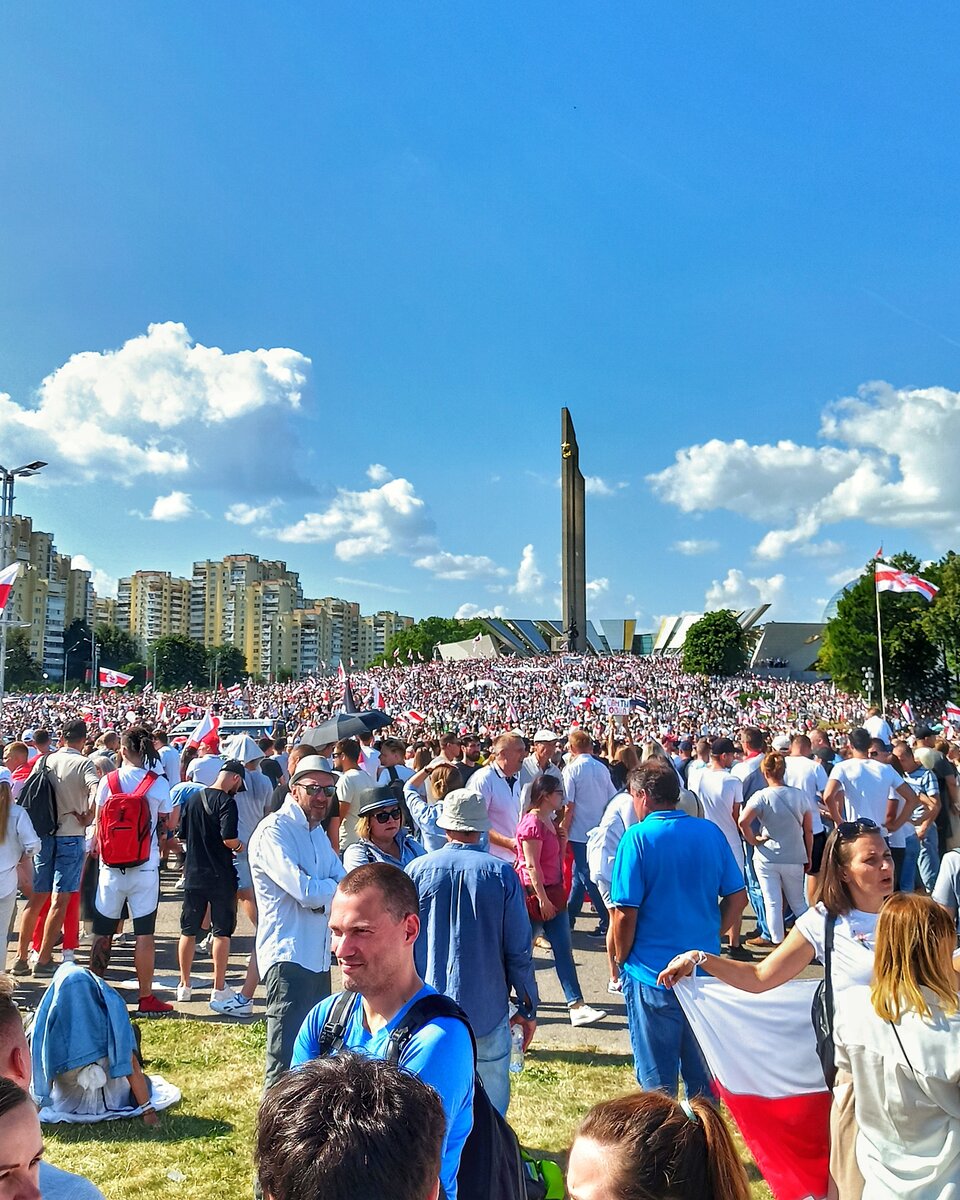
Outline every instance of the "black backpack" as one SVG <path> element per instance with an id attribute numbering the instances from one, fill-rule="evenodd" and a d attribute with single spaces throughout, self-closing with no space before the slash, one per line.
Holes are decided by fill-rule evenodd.
<path id="1" fill-rule="evenodd" d="M 458 1200 L 542 1200 L 546 1190 L 525 1168 L 516 1134 L 491 1103 L 479 1075 L 474 1071 L 473 1126 L 464 1144 L 457 1174 Z M 410 1037 L 427 1023 L 439 1018 L 453 1018 L 462 1021 L 469 1031 L 476 1065 L 476 1042 L 466 1014 L 451 998 L 439 994 L 433 994 L 422 998 L 411 1006 L 390 1036 L 385 1060 L 396 1065 Z M 335 999 L 320 1034 L 318 1056 L 333 1054 L 343 1048 L 347 1024 L 360 1000 L 357 994 L 342 991 Z"/>
<path id="2" fill-rule="evenodd" d="M 55 835 L 58 825 L 56 800 L 46 761 L 47 756 L 41 756 L 28 777 L 20 793 L 18 803 L 29 816 L 37 836 L 42 838 Z"/>
<path id="3" fill-rule="evenodd" d="M 834 1025 L 834 1000 L 831 965 L 836 917 L 828 913 L 825 923 L 824 948 L 824 979 L 818 984 L 812 1004 L 811 1015 L 816 1039 L 817 1053 L 827 1086 L 832 1089 L 836 1080 L 835 1045 L 833 1037 Z"/>

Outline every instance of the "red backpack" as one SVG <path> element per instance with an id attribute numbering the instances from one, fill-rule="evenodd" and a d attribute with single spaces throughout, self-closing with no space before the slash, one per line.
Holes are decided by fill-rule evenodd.
<path id="1" fill-rule="evenodd" d="M 98 848 L 101 864 L 121 869 L 144 865 L 150 858 L 152 834 L 152 818 L 146 795 L 159 775 L 148 771 L 132 793 L 123 793 L 118 770 L 107 775 L 108 794 L 98 813 Z"/>

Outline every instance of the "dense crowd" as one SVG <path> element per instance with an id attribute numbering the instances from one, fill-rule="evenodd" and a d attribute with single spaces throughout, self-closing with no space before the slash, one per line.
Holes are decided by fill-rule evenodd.
<path id="1" fill-rule="evenodd" d="M 599 996 L 584 997 L 570 939 L 589 897 L 593 915 L 581 932 L 607 965 L 606 1002 L 624 1002 L 639 1093 L 594 1108 L 573 1140 L 567 1184 L 571 1197 L 673 1195 L 682 1200 L 747 1200 L 747 1179 L 714 1102 L 720 1073 L 694 1034 L 683 979 L 696 972 L 750 995 L 785 986 L 814 960 L 825 964 L 832 988 L 822 1008 L 825 1080 L 833 1086 L 829 1158 L 809 1195 L 950 1197 L 960 1185 L 960 1111 L 949 1093 L 960 1084 L 956 975 L 951 962 L 960 907 L 957 746 L 924 723 L 909 729 L 825 684 L 748 675 L 714 680 L 684 675 L 676 660 L 621 658 L 425 663 L 353 674 L 349 688 L 332 678 L 222 692 L 7 697 L 0 795 L 0 919 L 18 932 L 11 979 L 48 980 L 27 1054 L 12 986 L 0 993 L 0 1149 L 21 1139 L 13 1177 L 36 1181 L 33 1120 L 22 1090 L 31 1084 L 45 1120 L 145 1119 L 176 1098 L 164 1080 L 144 1076 L 124 1005 L 107 982 L 115 937 L 132 928 L 139 1017 L 162 1017 L 193 1001 L 195 952 L 202 941 L 213 959 L 212 1011 L 227 1019 L 250 1017 L 262 995 L 267 1029 L 263 1103 L 256 1150 L 258 1180 L 272 1200 L 303 1200 L 321 1194 L 379 1197 L 379 1170 L 409 1199 L 563 1195 L 546 1164 L 528 1163 L 522 1194 L 496 1168 L 519 1153 L 507 1124 L 512 1075 L 536 1035 L 539 998 L 532 954 L 548 950 L 574 1028 L 605 1021 Z M 155 934 L 162 863 L 176 864 L 181 911 L 176 1006 L 154 995 Z M 347 700 L 394 718 L 386 727 L 321 740 L 319 726 Z M 240 906 L 257 930 L 241 988 L 225 978 Z M 243 714 L 271 725 L 270 735 L 226 734 L 211 718 Z M 824 1124 L 797 1131 L 812 1163 L 829 1138 Z M 44 1196 L 66 1195 L 76 1183 L 45 1168 Z M 196 727 L 179 747 L 169 733 L 182 721 Z M 807 1016 L 795 1039 L 814 1043 Z M 410 1159 L 402 1184 L 389 1164 Z M 741 930 L 748 900 L 757 928 Z M 903 1045 L 882 1041 L 891 1022 Z M 331 993 L 335 960 L 344 991 Z"/>

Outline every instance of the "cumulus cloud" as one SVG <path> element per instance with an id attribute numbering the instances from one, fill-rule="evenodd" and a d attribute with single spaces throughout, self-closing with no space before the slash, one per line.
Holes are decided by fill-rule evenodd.
<path id="1" fill-rule="evenodd" d="M 704 604 L 706 611 L 729 609 L 736 611 L 755 607 L 763 603 L 774 604 L 783 594 L 786 581 L 784 574 L 777 574 L 768 578 L 761 577 L 747 578 L 742 570 L 731 568 L 723 580 L 713 580 L 706 593 Z"/>
<path id="2" fill-rule="evenodd" d="M 393 474 L 383 464 L 371 464 L 367 469 L 366 473 L 369 480 L 376 484 L 381 484 L 389 481 L 393 478 Z"/>
<path id="3" fill-rule="evenodd" d="M 586 582 L 586 592 L 589 597 L 595 599 L 609 591 L 610 583 L 608 578 L 604 577 L 600 577 Z"/>
<path id="4" fill-rule="evenodd" d="M 295 350 L 283 348 L 244 350 L 231 353 L 194 342 L 183 323 L 167 322 L 148 325 L 147 332 L 127 341 L 117 350 L 79 352 L 41 382 L 32 407 L 17 403 L 7 393 L 0 393 L 0 437 L 12 457 L 45 458 L 55 469 L 49 475 L 58 485 L 104 479 L 128 484 L 139 478 L 183 474 L 204 457 L 197 447 L 205 431 L 216 430 L 219 438 L 224 427 L 267 410 L 297 410 L 309 376 L 310 360 Z"/>
<path id="5" fill-rule="evenodd" d="M 613 496 L 630 485 L 626 482 L 619 482 L 611 483 L 598 476 L 584 476 L 584 487 L 585 495 L 604 498 Z"/>
<path id="6" fill-rule="evenodd" d="M 72 569 L 89 571 L 94 588 L 98 596 L 105 597 L 115 597 L 117 593 L 118 579 L 99 568 L 95 567 L 88 557 L 82 554 L 78 554 L 71 557 L 71 565 Z"/>
<path id="7" fill-rule="evenodd" d="M 464 603 L 459 606 L 454 615 L 456 619 L 463 620 L 468 620 L 477 617 L 493 617 L 502 618 L 506 616 L 506 610 L 501 606 L 497 606 L 492 609 L 479 607 L 471 603 Z"/>
<path id="8" fill-rule="evenodd" d="M 365 588 L 398 595 L 409 595 L 409 589 L 368 580 L 350 577 L 336 576 L 334 582 L 348 586 Z"/>
<path id="9" fill-rule="evenodd" d="M 437 579 L 458 581 L 476 579 L 508 577 L 510 572 L 486 556 L 455 554 L 445 551 L 439 551 L 414 560 L 414 566 L 432 572 Z"/>
<path id="10" fill-rule="evenodd" d="M 201 515 L 192 502 L 190 495 L 182 491 L 175 490 L 167 495 L 157 497 L 147 519 L 164 522 L 169 522 L 181 520 L 194 516 Z"/>
<path id="11" fill-rule="evenodd" d="M 717 550 L 719 546 L 719 542 L 713 539 L 682 539 L 673 543 L 672 550 L 686 556 L 695 556 L 705 554 Z"/>
<path id="12" fill-rule="evenodd" d="M 277 498 L 262 505 L 256 506 L 240 502 L 230 505 L 224 514 L 225 519 L 231 523 L 245 527 L 264 522 L 268 520 L 280 502 Z"/>
<path id="13" fill-rule="evenodd" d="M 522 551 L 515 582 L 510 588 L 510 592 L 522 599 L 534 601 L 541 598 L 546 577 L 538 567 L 533 544 L 527 544 Z"/>
<path id="14" fill-rule="evenodd" d="M 857 394 L 829 404 L 822 413 L 819 436 L 828 444 L 815 447 L 782 440 L 775 445 L 716 440 L 679 450 L 672 465 L 647 478 L 656 496 L 688 513 L 724 509 L 760 522 L 777 521 L 779 526 L 765 534 L 754 551 L 758 558 L 775 560 L 810 543 L 824 527 L 850 519 L 906 529 L 921 529 L 940 542 L 950 537 L 960 517 L 960 473 L 954 468 L 955 446 L 960 443 L 960 393 L 946 388 L 898 389 L 880 381 L 864 385 Z"/>
<path id="15" fill-rule="evenodd" d="M 364 491 L 338 489 L 336 497 L 324 511 L 306 513 L 302 519 L 273 533 L 282 541 L 293 543 L 333 542 L 335 554 L 344 561 L 390 553 L 409 555 L 428 552 L 435 548 L 434 525 L 424 501 L 417 495 L 409 480 L 398 478 Z"/>

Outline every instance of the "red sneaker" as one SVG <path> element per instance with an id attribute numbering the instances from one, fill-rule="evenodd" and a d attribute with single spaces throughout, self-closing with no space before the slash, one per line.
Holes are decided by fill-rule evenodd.
<path id="1" fill-rule="evenodd" d="M 138 1007 L 136 1011 L 136 1015 L 146 1017 L 163 1016 L 171 1014 L 176 1010 L 172 1005 L 162 1001 L 153 995 L 141 997 Z"/>

